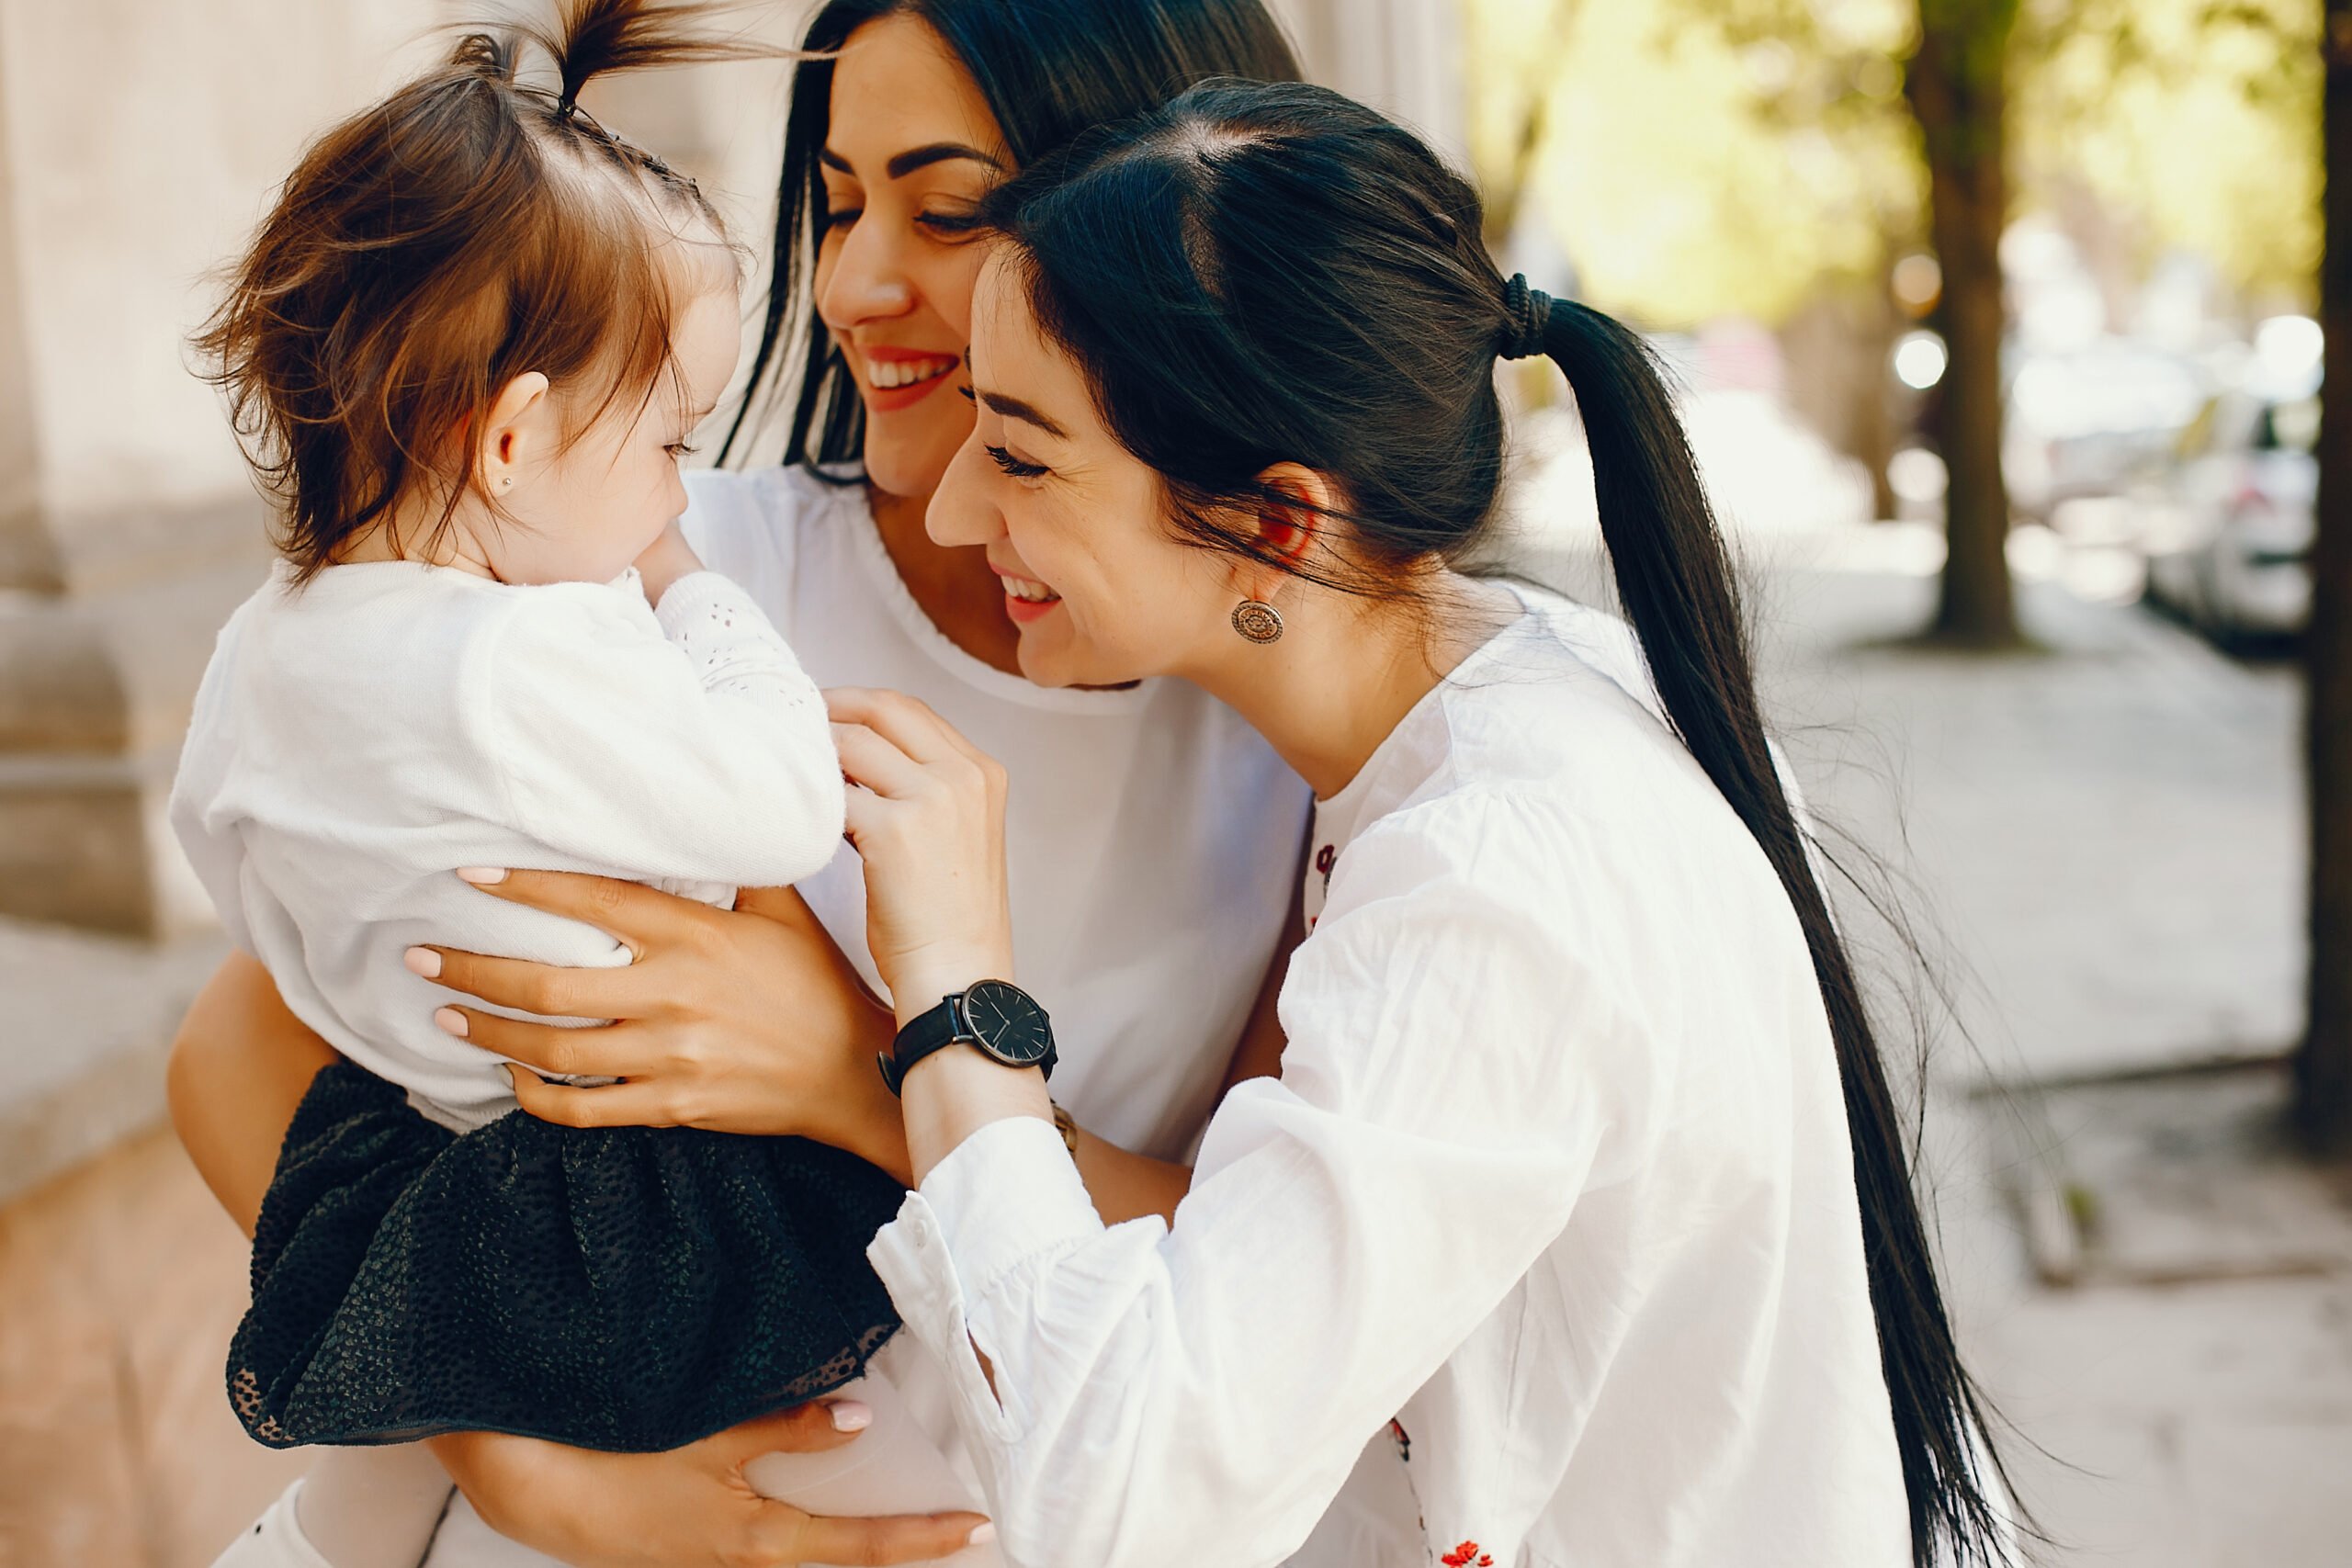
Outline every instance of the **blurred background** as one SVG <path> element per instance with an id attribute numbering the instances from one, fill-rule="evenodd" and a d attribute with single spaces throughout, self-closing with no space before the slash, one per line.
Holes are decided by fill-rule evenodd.
<path id="1" fill-rule="evenodd" d="M 1966 1348 L 2008 1424 L 2017 1484 L 2064 1563 L 2336 1565 L 2352 1553 L 2352 426 L 2323 411 L 2328 333 L 2352 337 L 2352 173 L 2326 195 L 2327 142 L 2352 161 L 2352 2 L 2338 0 L 1274 0 L 1315 76 L 1414 123 L 1478 175 L 1504 265 L 1648 330 L 1682 380 L 1690 430 L 1744 570 L 1770 709 L 1851 883 L 1840 894 L 1892 1016 L 1917 1021 L 1922 1152 Z M 302 1463 L 246 1442 L 221 1395 L 221 1352 L 243 1302 L 243 1248 L 162 1123 L 162 1066 L 173 1023 L 223 948 L 160 808 L 211 633 L 261 571 L 264 520 L 211 394 L 188 373 L 184 337 L 211 299 L 204 274 L 233 251 L 307 139 L 432 56 L 425 31 L 481 7 L 420 0 L 0 0 L 0 1564 L 200 1568 Z M 767 226 L 786 73 L 733 65 L 613 85 L 598 114 L 703 178 L 748 236 Z M 1500 552 L 1522 570 L 1607 598 L 1578 429 L 1548 366 L 1510 367 L 1517 471 Z M 779 0 L 753 26 L 789 42 L 803 7 Z"/>

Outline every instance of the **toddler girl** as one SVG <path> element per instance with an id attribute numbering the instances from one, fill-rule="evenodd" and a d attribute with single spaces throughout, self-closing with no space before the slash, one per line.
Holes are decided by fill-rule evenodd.
<path id="1" fill-rule="evenodd" d="M 581 86 L 607 71 L 745 52 L 685 35 L 686 6 L 576 0 L 560 35 L 469 35 L 447 66 L 325 134 L 289 178 L 200 341 L 282 520 L 273 577 L 229 620 L 202 684 L 172 800 L 172 821 L 232 937 L 266 964 L 288 1007 L 349 1061 L 322 1073 L 294 1121 L 254 1235 L 254 1301 L 231 1349 L 230 1394 L 249 1432 L 267 1445 L 390 1443 L 453 1430 L 500 1430 L 614 1450 L 667 1449 L 850 1382 L 898 1320 L 863 1251 L 903 1196 L 887 1173 L 817 1143 L 650 1128 L 560 1129 L 517 1111 L 505 1062 L 437 1027 L 433 964 L 403 956 L 423 942 L 568 965 L 625 964 L 629 953 L 600 931 L 478 893 L 458 868 L 526 866 L 633 878 L 724 905 L 741 886 L 785 886 L 821 868 L 840 845 L 844 791 L 822 701 L 786 645 L 739 587 L 701 569 L 676 531 L 685 441 L 730 378 L 739 336 L 736 254 L 696 186 L 579 109 Z M 518 37 L 546 46 L 558 80 L 543 89 L 517 79 Z"/>

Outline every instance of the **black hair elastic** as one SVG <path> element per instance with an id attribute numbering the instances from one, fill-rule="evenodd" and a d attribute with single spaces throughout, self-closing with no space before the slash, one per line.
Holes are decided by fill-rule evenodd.
<path id="1" fill-rule="evenodd" d="M 1541 356 L 1546 352 L 1544 341 L 1545 330 L 1552 301 L 1549 296 L 1530 287 L 1523 274 L 1514 274 L 1505 286 L 1503 304 L 1510 321 L 1498 337 L 1498 352 L 1502 359 L 1512 360 Z"/>

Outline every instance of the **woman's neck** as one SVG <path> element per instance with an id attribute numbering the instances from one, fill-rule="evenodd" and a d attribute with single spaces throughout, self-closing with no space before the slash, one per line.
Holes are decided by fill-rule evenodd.
<path id="1" fill-rule="evenodd" d="M 979 547 L 941 547 L 926 532 L 925 514 L 930 498 L 891 494 L 867 485 L 870 508 L 887 554 L 920 610 L 939 632 L 963 651 L 1001 671 L 1018 675 L 1019 631 L 1004 612 L 1003 591 Z"/>
<path id="2" fill-rule="evenodd" d="M 1290 612 L 1283 637 L 1273 645 L 1220 648 L 1214 667 L 1185 673 L 1244 716 L 1323 800 L 1344 790 L 1422 697 L 1524 611 L 1509 590 L 1447 572 L 1439 576 L 1426 599 L 1413 602 L 1367 601 L 1324 589 L 1308 589 L 1306 601 Z"/>

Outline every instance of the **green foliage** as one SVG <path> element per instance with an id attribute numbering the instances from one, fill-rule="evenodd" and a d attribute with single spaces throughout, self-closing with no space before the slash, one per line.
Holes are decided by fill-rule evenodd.
<path id="1" fill-rule="evenodd" d="M 1773 320 L 1792 310 L 1826 275 L 1876 276 L 1888 232 L 1914 227 L 1924 188 L 1893 55 L 1906 40 L 1907 11 L 1901 0 L 1833 0 L 1807 9 L 1804 49 L 1780 37 L 1692 24 L 1686 0 L 1544 0 L 1540 18 L 1521 0 L 1464 0 L 1471 58 L 1472 153 L 1499 215 L 1514 211 L 1521 188 L 1539 192 L 1595 303 L 1660 327 L 1685 325 L 1733 311 Z"/>
<path id="2" fill-rule="evenodd" d="M 2015 105 L 2021 197 L 2046 201 L 2070 179 L 2086 185 L 2110 210 L 2129 218 L 2145 248 L 2183 247 L 2207 254 L 2241 288 L 2308 299 L 2320 252 L 2320 63 L 2318 0 L 2049 0 L 2030 16 L 2020 42 L 2034 57 Z"/>
<path id="3" fill-rule="evenodd" d="M 2052 205 L 2070 188 L 2090 190 L 2146 253 L 2177 245 L 2204 253 L 2240 288 L 2307 296 L 2319 249 L 2317 0 L 1463 0 L 1469 58 L 1472 150 L 1503 232 L 1525 194 L 1539 194 L 1596 302 L 1659 326 L 1686 325 L 1731 311 L 1776 321 L 1830 279 L 1876 276 L 1889 250 L 1918 243 L 1927 187 L 1918 130 L 1903 96 L 1904 72 L 1926 23 L 1963 46 L 1968 74 L 1986 80 L 1989 48 L 2007 51 L 2011 162 L 2019 209 Z"/>

